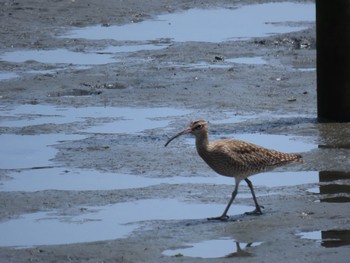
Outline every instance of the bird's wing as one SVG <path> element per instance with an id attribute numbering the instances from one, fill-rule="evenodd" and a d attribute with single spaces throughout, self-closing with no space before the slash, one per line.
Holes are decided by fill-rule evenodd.
<path id="1" fill-rule="evenodd" d="M 271 166 L 275 166 L 289 162 L 297 159 L 297 155 L 292 154 L 288 154 L 282 153 L 277 151 L 264 148 L 251 143 L 246 142 L 237 140 L 222 140 L 214 142 L 210 150 L 214 154 L 221 155 L 221 158 L 229 161 L 231 165 L 238 167 L 243 170 L 247 170 L 254 169 L 260 170 Z"/>

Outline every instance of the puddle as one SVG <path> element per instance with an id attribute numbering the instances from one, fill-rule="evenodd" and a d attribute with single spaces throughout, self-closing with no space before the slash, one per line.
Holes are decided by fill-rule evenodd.
<path id="1" fill-rule="evenodd" d="M 82 242 L 88 242 L 123 238 L 131 234 L 136 228 L 140 226 L 139 222 L 153 220 L 173 220 L 196 219 L 204 219 L 208 216 L 221 213 L 222 207 L 215 204 L 196 204 L 169 199 L 164 200 L 152 199 L 134 201 L 98 207 L 88 207 L 76 208 L 71 211 L 52 211 L 24 214 L 18 218 L 0 223 L 0 246 L 23 247 L 29 247 L 39 245 L 68 244 Z M 252 208 L 251 207 L 237 205 L 235 211 L 238 215 Z"/>
<path id="2" fill-rule="evenodd" d="M 36 169 L 6 174 L 12 178 L 12 179 L 3 182 L 0 186 L 0 191 L 22 191 L 31 192 L 49 190 L 85 191 L 92 190 L 105 190 L 124 189 L 145 187 L 153 185 L 151 180 L 140 176 L 127 175 L 112 173 L 104 173 L 93 170 L 70 170 L 62 168 L 48 168 L 46 169 Z"/>
<path id="3" fill-rule="evenodd" d="M 88 128 L 83 132 L 100 133 L 137 133 L 142 132 L 147 129 L 153 129 L 167 126 L 169 123 L 169 118 L 164 117 L 177 116 L 188 114 L 190 111 L 171 108 L 142 108 L 120 107 L 84 107 L 80 108 L 66 107 L 57 107 L 50 105 L 31 105 L 22 105 L 12 110 L 2 110 L 2 118 L 6 117 L 7 119 L 11 118 L 15 120 L 0 121 L 0 127 L 23 127 L 35 125 L 49 124 L 61 124 L 86 121 L 93 118 L 100 120 L 105 119 L 105 123 L 97 125 L 93 127 Z"/>
<path id="4" fill-rule="evenodd" d="M 57 49 L 53 50 L 26 50 L 10 52 L 5 53 L 0 56 L 0 60 L 17 63 L 22 63 L 28 61 L 35 61 L 40 63 L 53 64 L 60 63 L 64 64 L 85 65 L 98 65 L 116 62 L 117 60 L 108 54 L 101 54 L 86 52 L 74 52 L 64 49 Z"/>
<path id="5" fill-rule="evenodd" d="M 286 33 L 306 29 L 306 26 L 290 26 L 285 22 L 315 21 L 315 4 L 309 4 L 287 3 L 274 3 L 260 4 L 245 6 L 235 9 L 192 9 L 179 13 L 160 15 L 154 20 L 120 26 L 112 26 L 108 27 L 96 26 L 89 27 L 82 29 L 75 29 L 70 31 L 62 37 L 71 38 L 77 38 L 92 39 L 96 40 L 109 38 L 114 40 L 145 41 L 161 39 L 171 39 L 178 42 L 192 41 L 215 42 L 219 42 L 229 40 L 247 39 L 255 37 L 264 37 L 273 34 Z"/>
<path id="6" fill-rule="evenodd" d="M 250 247 L 258 246 L 262 244 L 262 242 L 246 243 L 240 243 L 235 240 L 231 238 L 222 238 L 220 239 L 210 240 L 206 240 L 198 243 L 186 244 L 185 248 L 165 250 L 162 254 L 167 256 L 178 257 L 184 256 L 188 257 L 205 258 L 220 258 L 245 257 L 249 257 L 254 255 L 248 251 Z"/>
<path id="7" fill-rule="evenodd" d="M 256 65 L 261 65 L 268 64 L 268 62 L 261 57 L 240 57 L 242 58 L 226 59 L 222 61 L 204 62 L 203 62 L 187 64 L 171 64 L 172 67 L 176 66 L 177 67 L 195 68 L 199 69 L 216 68 L 230 68 L 235 65 L 232 64 L 235 63 L 243 64 Z"/>
<path id="8" fill-rule="evenodd" d="M 19 76 L 15 73 L 11 72 L 0 72 L 0 81 L 13 79 L 18 77 Z"/>
<path id="9" fill-rule="evenodd" d="M 318 201 L 323 202 L 335 203 L 333 202 L 339 203 L 350 202 L 350 172 L 328 171 L 320 171 L 319 174 L 319 178 L 320 186 L 306 190 L 311 193 L 318 194 L 320 197 Z"/>
<path id="10" fill-rule="evenodd" d="M 24 127 L 36 125 L 51 124 L 62 124 L 74 122 L 78 121 L 82 121 L 84 117 L 86 117 L 90 115 L 94 116 L 99 115 L 93 111 L 93 108 L 82 108 L 86 110 L 86 113 L 84 114 L 81 109 L 77 108 L 56 107 L 51 105 L 32 105 L 29 104 L 25 105 L 21 105 L 11 110 L 2 110 L 1 113 L 3 119 L 6 118 L 12 120 L 4 120 L 0 121 L 0 127 Z"/>
<path id="11" fill-rule="evenodd" d="M 41 169 L 35 169 L 9 173 L 7 175 L 13 179 L 3 181 L 0 185 L 0 191 L 22 191 L 31 192 L 47 190 L 66 190 L 70 191 L 103 190 L 117 190 L 124 189 L 139 188 L 162 184 L 226 184 L 233 185 L 234 181 L 227 178 L 217 176 L 209 177 L 180 177 L 182 176 L 167 178 L 148 178 L 129 174 L 107 173 L 94 170 L 74 170 L 62 168 L 45 168 Z"/>
<path id="12" fill-rule="evenodd" d="M 164 127 L 169 124 L 169 118 L 164 117 L 177 116 L 185 115 L 191 112 L 187 110 L 182 110 L 171 108 L 165 108 L 110 108 L 109 111 L 113 113 L 115 119 L 116 116 L 123 119 L 112 122 L 106 123 L 102 125 L 89 128 L 85 130 L 85 132 L 96 133 L 137 133 L 142 132 L 148 129 L 152 129 Z"/>
<path id="13" fill-rule="evenodd" d="M 85 65 L 100 65 L 117 62 L 119 61 L 114 56 L 115 53 L 135 52 L 143 50 L 156 50 L 166 48 L 166 45 L 150 45 L 113 46 L 111 46 L 105 49 L 99 51 L 83 52 L 75 52 L 64 49 L 46 50 L 24 50 L 4 53 L 0 55 L 0 61 L 6 61 L 16 63 L 23 63 L 29 61 L 34 61 L 47 64 L 63 64 L 80 65 L 73 70 L 86 69 L 89 67 L 82 67 Z M 17 73 L 0 73 L 0 80 L 6 80 L 18 77 Z M 32 70 L 24 73 L 37 74 L 49 74 L 57 72 L 55 71 L 39 71 Z"/>
<path id="14" fill-rule="evenodd" d="M 136 225 L 121 225 L 114 221 L 116 217 L 110 218 L 104 215 L 102 210 L 95 215 L 92 213 L 82 212 L 80 216 L 62 216 L 58 215 L 54 212 L 41 212 L 23 215 L 17 219 L 12 220 L 0 223 L 1 234 L 0 241 L 0 247 L 11 247 L 24 248 L 39 245 L 47 245 L 64 244 L 84 242 L 90 242 L 100 240 L 121 238 L 126 236 L 136 229 Z M 105 219 L 101 219 L 102 215 Z"/>
<path id="15" fill-rule="evenodd" d="M 12 172 L 7 174 L 11 179 L 0 182 L 0 191 L 16 191 L 31 192 L 49 190 L 82 191 L 95 190 L 118 190 L 125 189 L 140 188 L 163 184 L 200 184 L 223 185 L 234 185 L 234 179 L 216 175 L 208 177 L 189 177 L 177 176 L 169 178 L 150 178 L 127 174 L 109 173 L 92 170 L 75 170 L 55 167 L 57 168 L 47 168 L 35 169 Z M 251 177 L 254 185 L 259 186 L 273 187 L 286 186 L 294 186 L 303 184 L 316 183 L 318 178 L 316 172 L 286 172 L 282 173 L 266 173 Z M 243 197 L 251 197 L 249 193 L 246 195 L 239 193 L 238 198 Z M 257 196 L 261 196 L 258 192 Z M 50 164 L 48 161 L 46 165 Z"/>
<path id="16" fill-rule="evenodd" d="M 127 53 L 148 50 L 159 50 L 168 47 L 168 45 L 163 45 L 145 44 L 142 45 L 111 46 L 101 50 L 81 52 L 75 52 L 64 49 L 44 50 L 23 50 L 4 53 L 0 55 L 0 61 L 5 61 L 17 63 L 23 63 L 29 61 L 34 61 L 47 64 L 63 64 L 80 65 L 73 69 L 79 69 L 80 66 L 83 70 L 85 65 L 100 65 L 117 62 L 119 60 L 113 56 L 117 53 Z M 0 73 L 0 81 L 17 77 L 17 74 L 13 73 Z M 33 74 L 49 73 L 54 71 L 32 71 L 25 72 Z"/>
<path id="17" fill-rule="evenodd" d="M 349 246 L 350 244 L 350 230 L 328 230 L 324 231 L 319 231 L 303 232 L 296 234 L 299 236 L 303 239 L 307 239 L 314 240 L 318 243 L 323 247 L 328 248 L 338 247 L 345 246 Z"/>
<path id="18" fill-rule="evenodd" d="M 264 59 L 261 57 L 243 57 L 239 58 L 225 59 L 225 62 L 235 63 L 242 64 L 257 65 L 261 65 L 268 64 L 268 62 Z"/>
<path id="19" fill-rule="evenodd" d="M 84 138 L 83 136 L 79 135 L 51 134 L 31 135 L 23 135 L 1 134 L 0 137 L 0 160 L 1 158 L 0 169 L 30 168 L 48 166 L 53 165 L 50 159 L 54 158 L 57 150 L 49 146 L 56 144 L 60 141 L 80 140 Z"/>

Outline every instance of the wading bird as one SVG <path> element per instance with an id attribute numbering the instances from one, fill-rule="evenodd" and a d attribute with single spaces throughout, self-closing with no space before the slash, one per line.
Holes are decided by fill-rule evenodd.
<path id="1" fill-rule="evenodd" d="M 267 149 L 251 143 L 238 140 L 219 140 L 209 143 L 208 136 L 208 123 L 203 120 L 198 120 L 190 123 L 189 128 L 179 133 L 172 137 L 166 142 L 165 147 L 173 140 L 181 135 L 190 134 L 194 135 L 196 140 L 196 149 L 201 158 L 216 172 L 221 175 L 235 178 L 235 187 L 230 200 L 221 216 L 210 218 L 207 219 L 212 220 L 227 220 L 228 218 L 227 213 L 238 192 L 238 188 L 241 181 L 245 180 L 249 187 L 255 204 L 255 210 L 246 214 L 258 215 L 262 214 L 261 208 L 264 208 L 258 204 L 253 187 L 252 182 L 247 178 L 250 176 L 283 165 L 294 162 L 303 162 L 301 155 L 284 153 L 275 150 Z"/>

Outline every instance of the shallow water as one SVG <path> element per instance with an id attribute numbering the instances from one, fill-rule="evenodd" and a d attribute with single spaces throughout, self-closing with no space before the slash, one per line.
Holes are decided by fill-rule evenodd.
<path id="1" fill-rule="evenodd" d="M 59 168 L 51 168 L 33 169 L 13 172 L 6 175 L 10 177 L 7 181 L 2 181 L 0 185 L 0 191 L 20 191 L 31 192 L 49 190 L 83 191 L 92 190 L 108 190 L 125 189 L 140 188 L 163 184 L 189 184 L 234 185 L 234 179 L 213 174 L 214 175 L 209 177 L 178 176 L 167 178 L 150 178 L 127 174 L 112 173 L 100 172 L 95 170 Z M 255 186 L 275 187 L 292 186 L 307 184 L 318 183 L 318 172 L 283 172 L 281 173 L 264 173 L 250 178 Z M 238 198 L 245 196 L 239 193 Z M 256 195 L 260 196 L 259 191 Z"/>
<path id="2" fill-rule="evenodd" d="M 111 63 L 118 61 L 109 54 L 99 54 L 92 52 L 75 52 L 64 49 L 56 49 L 54 50 L 25 50 L 9 52 L 0 55 L 0 60 L 5 61 L 18 63 L 22 63 L 28 61 L 35 61 L 40 63 L 53 64 L 60 63 L 64 64 L 85 65 L 97 65 Z"/>
<path id="3" fill-rule="evenodd" d="M 100 65 L 118 62 L 119 60 L 115 55 L 122 53 L 135 52 L 145 50 L 159 50 L 167 47 L 169 45 L 163 45 L 146 44 L 142 45 L 110 46 L 104 49 L 100 50 L 78 51 L 74 52 L 66 49 L 38 50 L 19 50 L 0 54 L 0 61 L 5 61 L 17 63 L 21 63 L 29 61 L 34 61 L 47 64 L 60 64 L 83 65 Z M 4 78 L 14 77 L 8 73 L 0 73 L 0 80 Z M 42 72 L 38 71 L 29 71 L 25 73 L 34 73 L 38 74 Z"/>
<path id="4" fill-rule="evenodd" d="M 90 120 L 89 124 L 87 128 L 79 131 L 80 134 L 85 133 L 141 133 L 148 129 L 153 129 L 168 126 L 170 119 L 164 117 L 184 115 L 189 111 L 170 108 L 139 108 L 117 107 L 84 107 L 80 108 L 66 107 L 57 107 L 50 105 L 21 105 L 13 109 L 7 110 L 1 110 L 1 116 L 0 127 L 24 127 L 49 124 L 64 124 L 76 122 L 86 122 Z M 0 140 L 1 146 L 0 153 L 1 160 L 0 169 L 27 168 L 47 166 L 53 165 L 50 159 L 54 158 L 57 151 L 49 145 L 57 144 L 60 141 L 78 140 L 86 137 L 82 135 L 51 134 L 29 135 L 0 134 Z M 90 119 L 95 119 L 99 123 L 94 125 Z M 101 120 L 105 120 L 101 125 Z"/>
<path id="5" fill-rule="evenodd" d="M 81 29 L 73 29 L 62 37 L 75 38 L 96 39 L 104 39 L 108 38 L 117 40 L 144 41 L 163 39 L 169 39 L 179 42 L 192 41 L 219 42 L 228 40 L 247 39 L 254 37 L 260 37 L 267 36 L 271 34 L 286 33 L 304 29 L 307 27 L 301 26 L 290 26 L 283 23 L 284 22 L 315 21 L 315 8 L 313 4 L 286 3 L 271 3 L 246 6 L 230 9 L 192 9 L 179 13 L 160 15 L 154 20 L 118 26 L 103 27 L 99 26 L 94 26 Z"/>
<path id="6" fill-rule="evenodd" d="M 121 107 L 81 107 L 77 108 L 71 107 L 58 107 L 51 105 L 28 105 L 22 105 L 10 110 L 1 110 L 2 118 L 8 119 L 0 121 L 0 127 L 21 127 L 46 124 L 62 124 L 76 122 L 83 122 L 89 119 L 106 119 L 106 123 L 97 125 L 84 130 L 84 132 L 97 133 L 136 133 L 141 132 L 147 129 L 151 129 L 163 127 L 169 123 L 169 119 L 158 119 L 161 118 L 183 115 L 190 111 L 164 107 L 156 108 L 143 108 Z"/>
<path id="7" fill-rule="evenodd" d="M 13 79 L 18 77 L 19 76 L 15 73 L 11 72 L 0 72 L 0 81 Z"/>
<path id="8" fill-rule="evenodd" d="M 33 135 L 24 135 L 2 134 L 0 136 L 0 160 L 1 158 L 0 169 L 9 169 L 28 168 L 50 166 L 54 164 L 51 159 L 55 157 L 57 150 L 49 146 L 64 141 L 79 140 L 85 137 L 81 135 L 49 134 Z"/>
<path id="9" fill-rule="evenodd" d="M 119 203 L 112 205 L 97 207 L 87 207 L 75 208 L 69 211 L 50 211 L 25 214 L 17 218 L 0 223 L 0 246 L 23 247 L 29 247 L 37 245 L 70 244 L 68 243 L 88 242 L 121 238 L 125 237 L 140 226 L 139 222 L 153 220 L 173 220 L 196 219 L 204 219 L 208 216 L 221 214 L 222 207 L 214 204 L 197 204 L 168 199 L 164 200 L 154 199 L 148 199 L 131 202 Z M 236 214 L 241 214 L 252 209 L 252 207 L 236 205 L 233 212 Z"/>
<path id="10" fill-rule="evenodd" d="M 115 116 L 123 119 L 110 122 L 98 126 L 94 126 L 85 130 L 85 132 L 96 133 L 137 133 L 142 132 L 148 129 L 162 128 L 168 125 L 171 119 L 165 117 L 171 117 L 184 115 L 189 113 L 190 111 L 171 108 L 162 107 L 160 108 L 110 108 L 105 111 L 110 112 Z"/>
<path id="11" fill-rule="evenodd" d="M 166 250 L 162 252 L 163 255 L 177 257 L 182 256 L 202 258 L 220 258 L 225 257 L 229 258 L 234 257 L 244 257 L 253 256 L 253 254 L 247 251 L 249 247 L 257 246 L 262 244 L 261 242 L 247 243 L 240 243 L 235 240 L 231 238 L 220 238 L 222 239 L 207 240 L 197 243 L 186 244 L 185 248 L 176 249 L 172 249 Z"/>

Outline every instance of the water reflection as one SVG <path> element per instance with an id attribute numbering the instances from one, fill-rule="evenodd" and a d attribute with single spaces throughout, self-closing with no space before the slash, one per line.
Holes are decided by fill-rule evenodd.
<path id="1" fill-rule="evenodd" d="M 225 256 L 226 258 L 243 257 L 250 257 L 254 256 L 254 254 L 245 250 L 241 248 L 241 243 L 237 242 L 235 242 L 236 244 L 236 252 L 231 253 Z M 249 243 L 245 245 L 245 249 L 250 247 L 256 244 L 253 243 Z"/>
<path id="2" fill-rule="evenodd" d="M 162 255 L 173 256 L 179 257 L 179 255 L 183 256 L 201 258 L 223 258 L 246 257 L 250 257 L 255 255 L 247 250 L 252 247 L 262 245 L 262 242 L 258 242 L 244 243 L 238 242 L 234 239 L 230 238 L 219 238 L 221 239 L 206 240 L 196 243 L 187 244 L 187 247 L 183 248 L 175 249 L 171 249 L 163 251 Z"/>
<path id="3" fill-rule="evenodd" d="M 297 234 L 303 239 L 308 239 L 315 240 L 320 243 L 321 246 L 327 248 L 346 246 L 350 245 L 350 230 L 326 230 L 324 231 L 318 231 L 304 232 Z"/>
<path id="4" fill-rule="evenodd" d="M 314 4 L 309 4 L 289 3 L 269 3 L 245 6 L 233 9 L 192 9 L 182 12 L 169 14 L 159 15 L 156 20 L 148 20 L 138 23 L 106 27 L 96 26 L 75 29 L 62 36 L 68 38 L 80 38 L 98 40 L 107 38 L 125 41 L 144 41 L 169 39 L 179 42 L 193 41 L 212 42 L 219 42 L 229 40 L 249 39 L 255 37 L 262 37 L 274 34 L 284 33 L 302 30 L 307 28 L 307 27 L 297 23 L 303 21 L 314 21 L 315 17 L 315 11 Z M 290 22 L 297 22 L 293 27 Z"/>
<path id="5" fill-rule="evenodd" d="M 320 184 L 318 188 L 309 189 L 309 191 L 320 195 L 320 202 L 326 202 L 337 203 L 350 202 L 350 172 L 332 171 L 320 171 L 319 174 L 319 180 Z"/>
<path id="6" fill-rule="evenodd" d="M 325 231 L 321 231 L 321 235 L 322 239 L 321 245 L 328 248 L 331 247 L 337 247 L 350 245 L 350 230 L 329 230 Z"/>

